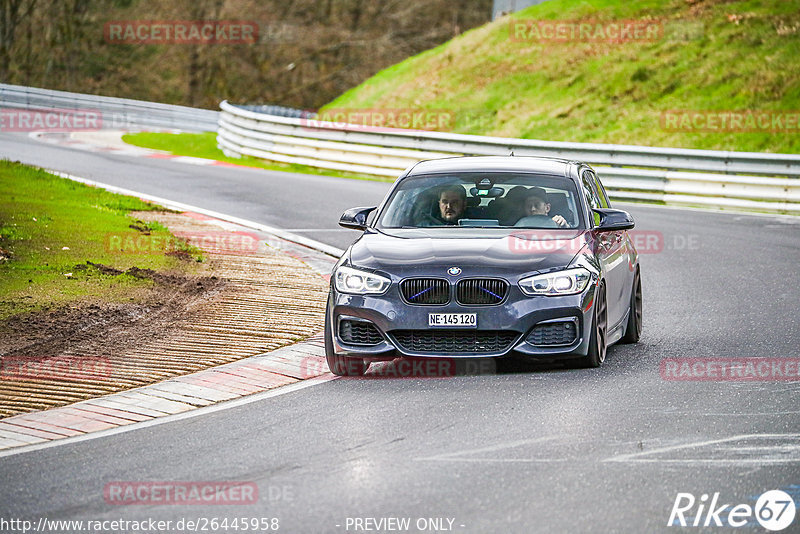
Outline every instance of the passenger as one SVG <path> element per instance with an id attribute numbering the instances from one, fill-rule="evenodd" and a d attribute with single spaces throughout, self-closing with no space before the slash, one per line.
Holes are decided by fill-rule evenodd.
<path id="1" fill-rule="evenodd" d="M 547 201 L 547 195 L 544 189 L 537 187 L 533 187 L 529 191 L 525 201 L 525 210 L 526 216 L 520 219 L 514 226 L 530 226 L 540 228 L 561 228 L 569 226 L 565 218 L 560 215 L 556 215 L 550 218 L 549 213 L 551 206 Z"/>
<path id="2" fill-rule="evenodd" d="M 494 216 L 499 219 L 501 226 L 513 226 L 515 222 L 526 215 L 525 206 L 525 199 L 528 194 L 528 189 L 523 186 L 515 186 L 506 193 L 505 197 L 491 201 L 496 204 L 494 208 Z"/>

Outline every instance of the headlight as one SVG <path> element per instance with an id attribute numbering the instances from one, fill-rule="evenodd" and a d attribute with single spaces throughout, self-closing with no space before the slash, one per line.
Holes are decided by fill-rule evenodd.
<path id="1" fill-rule="evenodd" d="M 334 276 L 334 281 L 337 291 L 344 293 L 359 294 L 379 294 L 385 292 L 391 283 L 391 280 L 383 276 L 349 267 L 343 266 L 337 269 Z"/>
<path id="2" fill-rule="evenodd" d="M 586 287 L 591 279 L 591 273 L 586 269 L 581 267 L 528 277 L 519 281 L 519 285 L 523 292 L 529 295 L 568 295 L 581 293 Z"/>

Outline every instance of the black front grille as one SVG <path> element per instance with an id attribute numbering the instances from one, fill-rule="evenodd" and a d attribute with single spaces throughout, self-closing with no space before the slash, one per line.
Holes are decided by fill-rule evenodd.
<path id="1" fill-rule="evenodd" d="M 339 324 L 339 338 L 345 343 L 354 345 L 371 346 L 377 345 L 384 339 L 374 324 L 370 322 L 342 319 Z"/>
<path id="2" fill-rule="evenodd" d="M 497 279 L 466 279 L 461 281 L 457 284 L 456 293 L 457 300 L 460 304 L 469 305 L 490 305 L 497 304 L 503 301 L 508 290 L 508 284 L 505 280 Z"/>
<path id="3" fill-rule="evenodd" d="M 438 354 L 474 353 L 474 354 L 503 352 L 508 349 L 518 336 L 519 332 L 509 331 L 497 331 L 434 329 L 432 330 L 398 330 L 390 332 L 391 335 L 402 349 L 408 352 Z"/>
<path id="4" fill-rule="evenodd" d="M 450 299 L 449 282 L 443 279 L 427 278 L 405 279 L 401 284 L 401 292 L 406 301 L 412 304 L 444 304 L 448 303 Z"/>
<path id="5" fill-rule="evenodd" d="M 571 345 L 577 338 L 577 327 L 575 322 L 571 321 L 559 321 L 561 322 L 546 323 L 537 325 L 528 337 L 527 341 L 538 346 L 561 345 Z"/>

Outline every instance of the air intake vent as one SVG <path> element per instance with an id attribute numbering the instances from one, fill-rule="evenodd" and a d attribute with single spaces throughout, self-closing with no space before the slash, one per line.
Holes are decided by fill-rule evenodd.
<path id="1" fill-rule="evenodd" d="M 427 278 L 405 279 L 401 284 L 401 291 L 404 298 L 408 303 L 426 305 L 439 305 L 448 303 L 450 299 L 450 286 L 448 281 L 443 279 Z"/>
<path id="2" fill-rule="evenodd" d="M 342 342 L 353 345 L 370 346 L 377 345 L 383 341 L 383 338 L 375 325 L 371 322 L 342 319 L 339 324 L 339 337 Z"/>
<path id="3" fill-rule="evenodd" d="M 457 289 L 456 298 L 459 303 L 465 305 L 493 305 L 502 302 L 508 290 L 508 283 L 500 279 L 466 279 L 460 281 L 457 285 Z"/>
<path id="4" fill-rule="evenodd" d="M 577 338 L 577 323 L 573 320 L 565 320 L 556 322 L 549 322 L 536 325 L 527 339 L 528 342 L 537 346 L 556 346 L 571 345 Z"/>
<path id="5" fill-rule="evenodd" d="M 502 330 L 496 331 L 436 329 L 432 330 L 397 330 L 390 333 L 402 350 L 409 352 L 445 355 L 470 353 L 474 354 L 499 353 L 506 351 L 519 336 L 518 332 Z"/>

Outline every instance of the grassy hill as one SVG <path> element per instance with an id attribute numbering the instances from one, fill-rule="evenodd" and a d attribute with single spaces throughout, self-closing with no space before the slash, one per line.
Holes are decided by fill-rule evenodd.
<path id="1" fill-rule="evenodd" d="M 549 140 L 754 151 L 800 153 L 800 126 L 796 120 L 800 109 L 800 2 L 785 0 L 550 0 L 476 29 L 382 71 L 323 108 L 450 110 L 456 118 L 452 132 Z M 701 115 L 711 111 L 778 113 L 782 123 L 756 126 L 754 131 L 716 126 L 715 131 L 705 132 L 664 122 L 679 115 L 664 115 L 678 109 Z M 648 21 L 659 29 L 656 38 L 615 42 L 600 38 L 595 30 L 607 30 L 618 21 Z M 549 39 L 543 28 L 553 28 L 555 23 L 589 23 L 594 37 Z M 530 31 L 510 33 L 515 21 Z M 697 125 L 709 127 L 708 118 Z"/>

